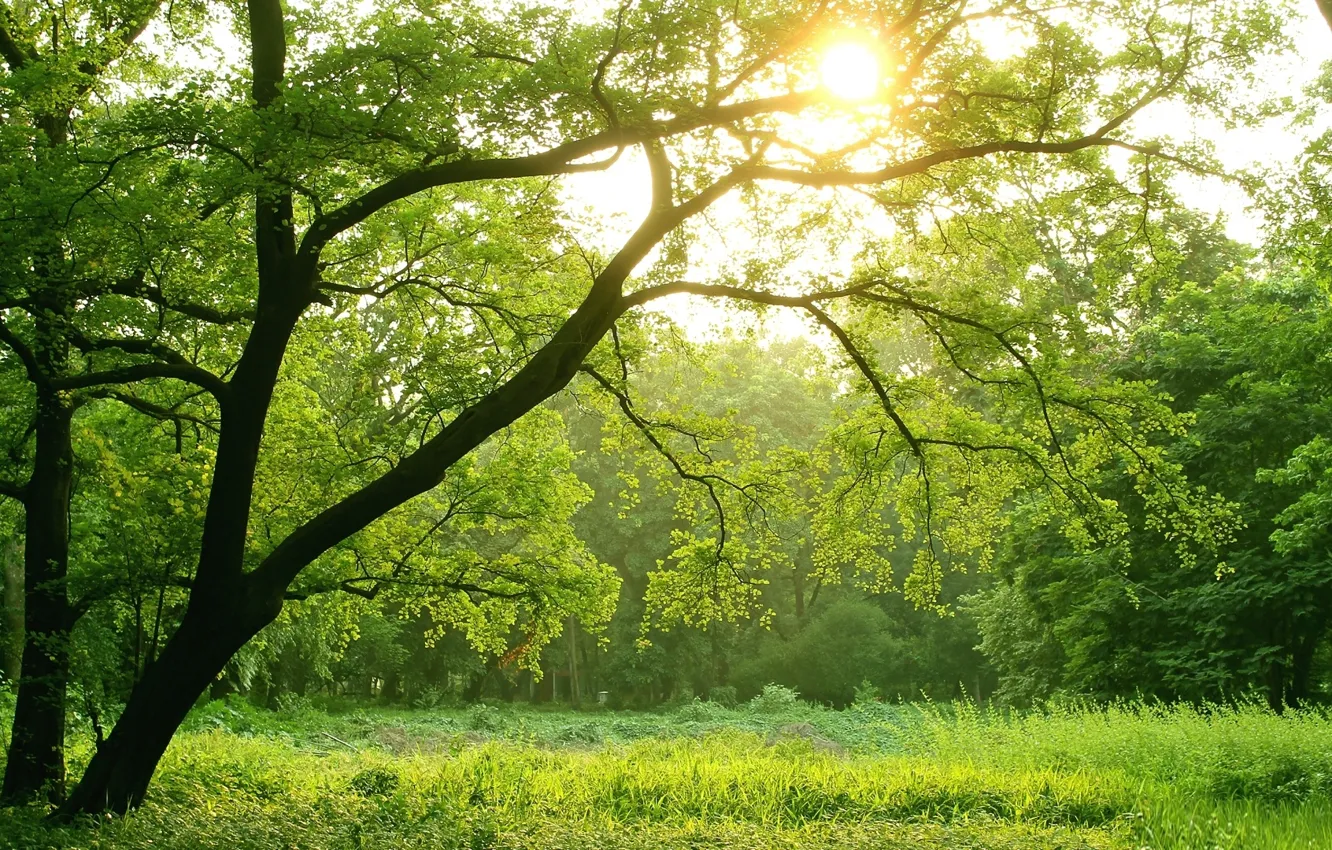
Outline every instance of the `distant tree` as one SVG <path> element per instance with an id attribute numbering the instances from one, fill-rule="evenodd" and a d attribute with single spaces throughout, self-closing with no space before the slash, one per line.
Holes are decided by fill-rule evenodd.
<path id="1" fill-rule="evenodd" d="M 986 651 L 1002 672 L 1005 693 L 1020 702 L 1062 691 L 1101 698 L 1146 694 L 1165 699 L 1219 700 L 1261 689 L 1274 709 L 1301 705 L 1312 696 L 1312 666 L 1317 648 L 1327 638 L 1332 598 L 1332 570 L 1319 537 L 1327 516 L 1301 523 L 1321 500 L 1318 449 L 1332 422 L 1326 389 L 1332 377 L 1324 354 L 1332 344 L 1332 307 L 1322 286 L 1299 278 L 1252 283 L 1237 269 L 1208 287 L 1190 286 L 1166 302 L 1160 315 L 1136 332 L 1132 347 L 1114 368 L 1119 374 L 1155 380 L 1194 421 L 1187 436 L 1176 437 L 1169 450 L 1193 479 L 1234 501 L 1245 523 L 1225 550 L 1225 569 L 1218 573 L 1199 567 L 1181 570 L 1160 545 L 1138 531 L 1130 557 L 1112 550 L 1079 554 L 1034 512 L 1019 520 L 1000 567 L 1008 582 L 975 602 Z M 1136 497 L 1126 491 L 1121 497 L 1130 506 Z M 1273 471 L 1295 451 L 1289 466 Z"/>

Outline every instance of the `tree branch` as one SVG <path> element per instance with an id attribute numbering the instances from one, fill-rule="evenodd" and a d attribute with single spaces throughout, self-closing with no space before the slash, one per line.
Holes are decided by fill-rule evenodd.
<path id="1" fill-rule="evenodd" d="M 817 92 L 799 92 L 703 109 L 644 129 L 617 128 L 558 146 L 541 153 L 522 157 L 485 160 L 456 160 L 408 171 L 383 183 L 314 221 L 301 242 L 300 254 L 307 262 L 313 262 L 324 245 L 335 236 L 395 202 L 432 188 L 478 181 L 566 175 L 604 170 L 616 161 L 621 150 L 632 145 L 650 142 L 715 124 L 719 125 L 774 112 L 796 112 L 818 102 Z M 576 162 L 581 159 L 610 150 L 616 151 L 612 157 L 594 162 Z"/>
<path id="2" fill-rule="evenodd" d="M 95 60 L 84 60 L 79 65 L 79 70 L 90 78 L 87 83 L 79 87 L 80 94 L 86 94 L 95 82 L 114 61 L 122 57 L 130 46 L 138 39 L 161 7 L 163 0 L 149 0 L 137 14 L 127 18 L 107 33 L 94 49 Z"/>
<path id="3" fill-rule="evenodd" d="M 9 329 L 7 324 L 0 318 L 0 341 L 12 350 L 23 364 L 29 380 L 34 384 L 41 385 L 48 383 L 48 378 L 42 370 L 33 351 Z"/>
<path id="4" fill-rule="evenodd" d="M 12 71 L 18 70 L 37 58 L 36 52 L 30 48 L 26 49 L 18 42 L 16 34 L 17 28 L 8 4 L 0 0 L 0 55 Z"/>
<path id="5" fill-rule="evenodd" d="M 573 163 L 577 159 L 610 149 L 622 149 L 630 143 L 631 135 L 616 129 L 578 141 L 559 146 L 543 153 L 519 158 L 484 160 L 460 160 L 440 163 L 406 172 L 367 191 L 359 197 L 316 219 L 302 240 L 299 253 L 310 263 L 329 240 L 393 203 L 432 188 L 470 182 L 572 174 L 600 170 L 609 167 L 616 158 L 590 163 Z"/>
<path id="6" fill-rule="evenodd" d="M 200 426 L 216 433 L 220 430 L 218 425 L 188 413 L 184 413 L 157 405 L 129 394 L 110 389 L 100 389 L 86 394 L 90 397 L 116 400 L 137 411 L 146 415 L 162 421 L 189 422 Z"/>
<path id="7" fill-rule="evenodd" d="M 19 485 L 4 479 L 0 479 L 0 496 L 8 497 L 25 504 L 27 495 L 27 489 L 26 485 Z"/>
<path id="8" fill-rule="evenodd" d="M 814 187 L 848 186 L 881 183 L 916 175 L 943 164 L 1001 153 L 1067 154 L 1094 147 L 1117 147 L 1148 155 L 1160 154 L 1157 146 L 1136 144 L 1109 137 L 1113 133 L 1143 109 L 1164 95 L 1178 79 L 1177 75 L 1169 81 L 1152 89 L 1127 109 L 1107 121 L 1092 133 L 1077 138 L 1054 142 L 1014 140 L 992 142 L 938 151 L 871 172 L 837 171 L 809 172 L 774 166 L 757 166 L 749 168 L 746 176 L 752 179 L 776 180 Z"/>
<path id="9" fill-rule="evenodd" d="M 284 592 L 284 600 L 303 601 L 313 596 L 337 591 L 344 592 L 370 600 L 374 600 L 386 586 L 394 585 L 423 588 L 450 590 L 487 596 L 494 598 L 513 600 L 533 597 L 532 591 L 502 591 L 467 582 L 442 579 L 427 579 L 417 580 L 394 577 L 366 575 L 347 579 L 331 584 L 292 590 Z M 356 585 L 363 582 L 372 582 L 371 587 L 365 588 Z"/>
<path id="10" fill-rule="evenodd" d="M 197 386 L 209 392 L 222 404 L 226 404 L 231 395 L 229 385 L 214 373 L 188 363 L 145 363 L 54 379 L 49 383 L 56 389 L 79 389 L 107 384 L 130 383 L 153 378 L 177 379 Z"/>
<path id="11" fill-rule="evenodd" d="M 164 308 L 211 324 L 225 325 L 244 320 L 254 320 L 255 314 L 252 309 L 229 311 L 225 312 L 209 306 L 169 300 L 159 286 L 147 284 L 141 274 L 132 278 L 117 281 L 99 290 L 96 286 L 87 288 L 87 294 L 94 295 L 101 293 L 115 294 L 135 298 L 142 298 Z"/>
<path id="12" fill-rule="evenodd" d="M 628 394 L 619 389 L 593 367 L 585 365 L 579 370 L 591 377 L 608 393 L 615 398 L 623 414 L 662 457 L 666 459 L 680 480 L 695 482 L 705 488 L 718 519 L 718 538 L 715 550 L 715 556 L 719 562 L 724 562 L 735 572 L 734 568 L 724 556 L 725 547 L 728 537 L 726 514 L 716 490 L 715 482 L 721 481 L 736 489 L 736 485 L 716 475 L 690 473 L 670 449 L 652 432 L 650 424 L 634 410 Z"/>

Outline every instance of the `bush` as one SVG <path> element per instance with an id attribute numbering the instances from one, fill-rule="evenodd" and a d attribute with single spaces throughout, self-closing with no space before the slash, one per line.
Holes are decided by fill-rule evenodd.
<path id="1" fill-rule="evenodd" d="M 789 711 L 797 707 L 799 703 L 799 694 L 792 688 L 776 684 L 767 684 L 763 689 L 761 693 L 750 701 L 749 706 L 753 711 L 766 714 L 779 713 Z"/>
<path id="2" fill-rule="evenodd" d="M 869 680 L 881 685 L 907 676 L 901 670 L 907 654 L 903 644 L 891 635 L 892 623 L 881 609 L 870 601 L 842 598 L 821 607 L 798 632 L 786 639 L 774 634 L 763 637 L 753 659 L 736 665 L 733 678 L 740 690 L 752 693 L 763 683 L 779 683 L 796 689 L 808 700 L 843 707 L 852 702 L 857 684 Z"/>
<path id="3" fill-rule="evenodd" d="M 502 730 L 506 724 L 503 711 L 483 703 L 474 705 L 467 711 L 467 727 L 472 730 L 486 732 L 497 732 Z"/>
<path id="4" fill-rule="evenodd" d="M 349 782 L 349 787 L 352 791 L 365 797 L 390 795 L 398 786 L 399 778 L 396 773 L 380 766 L 363 770 L 355 774 Z"/>
<path id="5" fill-rule="evenodd" d="M 735 708 L 738 704 L 738 697 L 736 688 L 732 686 L 713 686 L 708 693 L 708 702 L 716 704 L 728 708 Z"/>
<path id="6" fill-rule="evenodd" d="M 705 723 L 718 721 L 728 713 L 728 709 L 718 703 L 702 701 L 696 698 L 689 703 L 676 710 L 672 716 L 673 720 L 681 722 Z"/>
<path id="7" fill-rule="evenodd" d="M 858 706 L 865 706 L 882 701 L 882 695 L 878 687 L 873 684 L 869 679 L 864 679 L 855 689 L 853 701 L 853 705 Z"/>

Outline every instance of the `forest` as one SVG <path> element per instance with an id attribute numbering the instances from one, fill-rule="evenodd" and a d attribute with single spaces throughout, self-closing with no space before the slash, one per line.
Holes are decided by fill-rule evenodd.
<path id="1" fill-rule="evenodd" d="M 161 848 L 763 850 L 1298 850 L 1332 847 L 1332 2 L 1321 0 L 738 0 L 0 0 L 0 846 L 38 850 Z"/>

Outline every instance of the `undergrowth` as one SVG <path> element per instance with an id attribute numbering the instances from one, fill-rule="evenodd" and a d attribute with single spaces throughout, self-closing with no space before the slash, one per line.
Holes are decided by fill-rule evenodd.
<path id="1" fill-rule="evenodd" d="M 697 701 L 660 713 L 550 711 L 503 706 L 411 711 L 361 707 L 331 714 L 302 704 L 271 713 L 238 701 L 213 702 L 195 711 L 165 757 L 146 806 L 128 818 L 62 826 L 48 825 L 37 808 L 0 810 L 0 846 L 27 848 L 348 848 L 612 848 L 666 850 L 693 848 L 1087 848 L 1110 850 L 1289 850 L 1332 847 L 1332 725 L 1316 712 L 1277 718 L 1255 707 L 1205 709 L 1152 707 L 1060 708 L 1005 717 L 966 706 L 905 706 L 868 703 L 838 713 L 785 699 L 731 708 Z M 87 754 L 86 743 L 72 742 L 72 771 Z"/>

